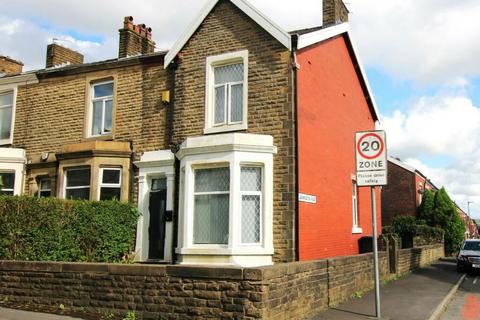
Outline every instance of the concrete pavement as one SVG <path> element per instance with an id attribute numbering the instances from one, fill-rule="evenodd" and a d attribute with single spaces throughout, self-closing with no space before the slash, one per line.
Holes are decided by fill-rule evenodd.
<path id="1" fill-rule="evenodd" d="M 381 288 L 381 307 L 382 319 L 399 320 L 424 320 L 429 319 L 432 314 L 443 301 L 444 297 L 448 295 L 449 291 L 457 284 L 462 276 L 462 274 L 456 272 L 454 262 L 438 261 L 438 262 L 426 268 L 419 269 L 407 275 L 396 281 L 389 283 Z M 334 308 L 330 309 L 316 318 L 316 320 L 339 320 L 372 319 L 375 315 L 374 291 L 371 291 L 359 299 L 353 299 Z"/>
<path id="2" fill-rule="evenodd" d="M 66 316 L 36 312 L 32 312 L 14 309 L 2 308 L 0 306 L 0 320 L 81 320 L 83 319 Z"/>

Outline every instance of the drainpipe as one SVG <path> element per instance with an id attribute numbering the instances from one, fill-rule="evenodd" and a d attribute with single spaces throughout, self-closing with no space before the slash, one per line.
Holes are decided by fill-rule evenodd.
<path id="1" fill-rule="evenodd" d="M 300 66 L 297 61 L 297 51 L 298 39 L 299 35 L 296 34 L 291 36 L 292 44 L 292 61 L 294 93 L 294 137 L 295 159 L 295 192 L 294 190 L 295 198 L 295 239 L 295 260 L 299 262 L 299 200 L 298 202 L 299 194 L 299 162 L 298 139 L 298 70 Z"/>
<path id="2" fill-rule="evenodd" d="M 169 147 L 174 155 L 174 186 L 173 201 L 172 224 L 173 228 L 172 237 L 172 246 L 171 250 L 172 256 L 172 264 L 176 264 L 177 258 L 175 251 L 178 243 L 178 222 L 179 192 L 180 170 L 180 162 L 176 156 L 179 149 L 179 146 L 173 142 L 174 122 L 175 87 L 176 77 L 176 73 L 179 63 L 179 59 L 177 56 L 167 69 L 171 71 L 171 76 L 170 89 L 171 93 L 170 98 L 170 104 L 167 109 L 167 142 Z"/>

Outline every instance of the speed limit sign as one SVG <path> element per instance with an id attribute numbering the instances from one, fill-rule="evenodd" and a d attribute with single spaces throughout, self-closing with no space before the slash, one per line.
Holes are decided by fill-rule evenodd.
<path id="1" fill-rule="evenodd" d="M 357 132 L 355 142 L 356 166 L 357 186 L 372 186 L 387 185 L 387 169 L 386 140 L 384 131 L 365 131 L 363 132 Z"/>

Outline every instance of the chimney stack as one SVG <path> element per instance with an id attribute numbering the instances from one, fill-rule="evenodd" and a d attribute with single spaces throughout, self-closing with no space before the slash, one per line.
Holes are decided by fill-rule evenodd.
<path id="1" fill-rule="evenodd" d="M 75 51 L 65 47 L 59 45 L 55 43 L 51 44 L 47 46 L 46 64 L 46 68 L 49 68 L 61 65 L 66 65 L 71 64 L 73 65 L 78 64 L 82 64 L 84 59 L 83 55 Z"/>
<path id="2" fill-rule="evenodd" d="M 343 23 L 348 21 L 348 16 L 349 12 L 342 0 L 323 0 L 323 26 L 327 26 L 332 25 Z"/>
<path id="3" fill-rule="evenodd" d="M 19 61 L 17 61 L 7 56 L 0 55 L 0 77 L 3 73 L 3 75 L 16 75 L 21 73 L 23 68 L 23 63 Z"/>
<path id="4" fill-rule="evenodd" d="M 133 16 L 128 16 L 124 18 L 124 24 L 123 28 L 119 30 L 119 58 L 123 58 L 136 55 L 154 53 L 155 43 L 151 40 L 152 34 L 152 29 L 144 24 L 139 24 L 137 25 L 133 24 Z"/>

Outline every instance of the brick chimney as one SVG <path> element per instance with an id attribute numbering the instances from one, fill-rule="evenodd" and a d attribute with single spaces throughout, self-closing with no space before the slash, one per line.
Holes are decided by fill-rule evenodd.
<path id="1" fill-rule="evenodd" d="M 61 65 L 71 64 L 73 65 L 78 64 L 82 64 L 84 59 L 83 55 L 71 49 L 67 48 L 55 43 L 53 43 L 47 46 L 46 63 L 46 68 L 49 68 Z"/>
<path id="2" fill-rule="evenodd" d="M 348 21 L 348 16 L 349 12 L 342 0 L 323 0 L 323 26 L 333 25 L 342 23 Z"/>
<path id="3" fill-rule="evenodd" d="M 124 25 L 122 29 L 119 29 L 119 58 L 125 58 L 123 57 L 133 56 L 141 54 L 148 54 L 154 52 L 155 44 L 151 39 L 152 33 L 152 29 L 149 27 L 147 27 L 143 24 L 133 25 L 133 16 L 128 16 L 124 18 Z"/>
<path id="4" fill-rule="evenodd" d="M 22 71 L 23 67 L 23 63 L 19 61 L 17 61 L 7 56 L 0 55 L 0 75 L 13 75 L 20 74 Z"/>

